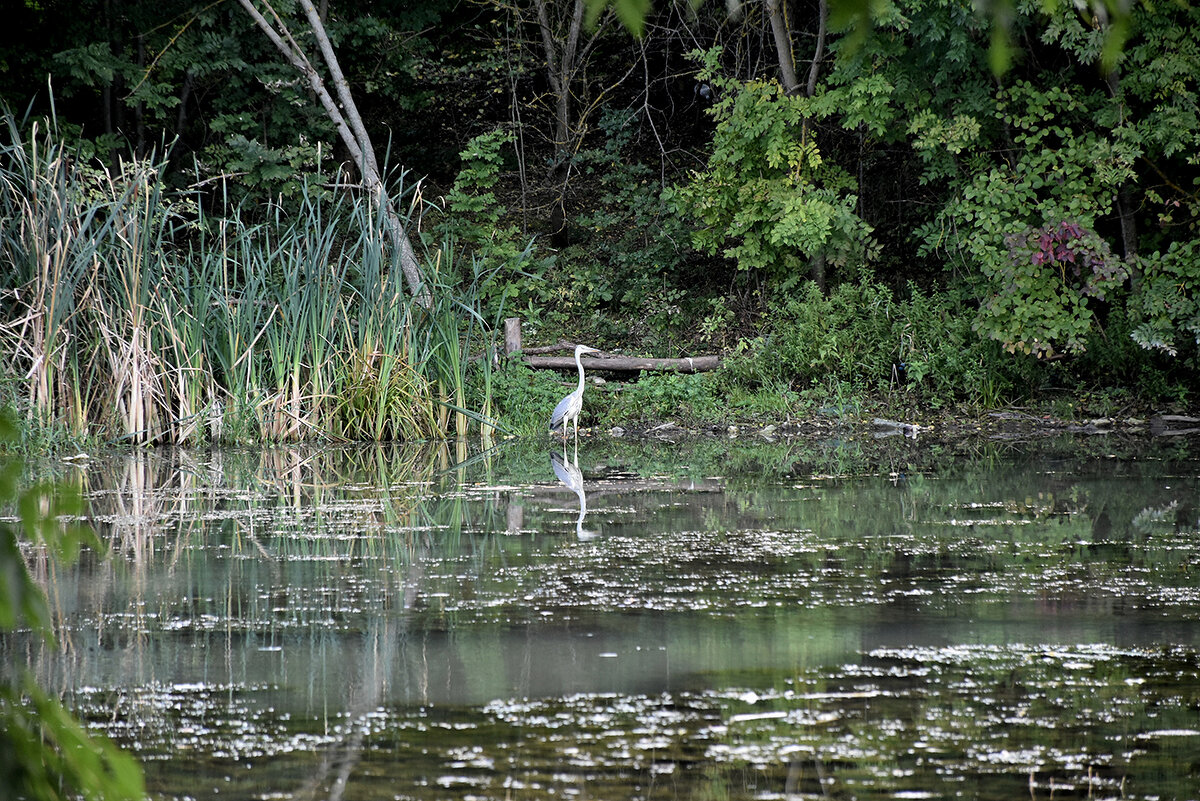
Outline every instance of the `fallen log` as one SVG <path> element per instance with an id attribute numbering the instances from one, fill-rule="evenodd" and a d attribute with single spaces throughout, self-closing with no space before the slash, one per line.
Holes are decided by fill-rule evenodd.
<path id="1" fill-rule="evenodd" d="M 580 361 L 587 370 L 602 370 L 622 372 L 634 372 L 648 370 L 689 373 L 695 373 L 715 370 L 719 367 L 721 357 L 716 355 L 701 356 L 670 359 L 615 356 L 603 358 L 584 358 Z M 530 367 L 538 368 L 575 370 L 575 361 L 573 357 L 527 356 L 523 359 Z"/>
<path id="2" fill-rule="evenodd" d="M 560 340 L 556 343 L 551 345 L 532 347 L 522 350 L 521 353 L 525 355 L 550 353 L 556 351 L 573 351 L 575 345 L 564 340 Z"/>
<path id="3" fill-rule="evenodd" d="M 636 372 L 646 370 L 693 373 L 715 370 L 720 366 L 720 357 L 715 355 L 674 359 L 629 357 L 583 358 L 582 363 L 586 369 L 625 372 Z M 576 362 L 572 356 L 560 357 L 533 355 L 561 350 L 573 351 L 575 345 L 562 339 L 553 345 L 523 348 L 521 332 L 521 319 L 508 317 L 504 322 L 504 351 L 507 356 L 520 359 L 532 368 L 573 370 Z"/>

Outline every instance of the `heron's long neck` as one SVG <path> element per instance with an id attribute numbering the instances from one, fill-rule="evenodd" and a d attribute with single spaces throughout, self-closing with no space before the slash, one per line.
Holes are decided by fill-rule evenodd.
<path id="1" fill-rule="evenodd" d="M 581 395 L 584 389 L 585 384 L 584 369 L 581 362 L 581 354 L 577 353 L 575 357 L 579 374 L 579 380 L 577 392 Z"/>

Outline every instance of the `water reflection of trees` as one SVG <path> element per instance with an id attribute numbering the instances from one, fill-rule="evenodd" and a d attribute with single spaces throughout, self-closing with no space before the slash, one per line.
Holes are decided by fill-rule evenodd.
<path id="1" fill-rule="evenodd" d="M 182 724 L 192 703 L 185 696 L 242 692 L 270 676 L 245 670 L 247 655 L 278 652 L 304 630 L 313 648 L 340 663 L 341 683 L 335 708 L 357 722 L 379 707 L 407 633 L 405 611 L 414 605 L 432 554 L 439 560 L 479 559 L 487 544 L 469 534 L 493 531 L 504 516 L 503 492 L 487 489 L 471 494 L 460 473 L 450 468 L 466 459 L 465 449 L 437 446 L 325 450 L 281 449 L 262 452 L 135 452 L 124 458 L 94 462 L 77 477 L 90 499 L 90 520 L 108 546 L 112 559 L 91 559 L 70 578 L 42 571 L 68 651 L 65 657 L 39 653 L 31 664 L 38 672 L 57 673 L 64 687 L 95 687 L 117 678 L 124 689 L 108 699 L 120 720 L 137 721 L 135 737 L 140 741 L 181 742 L 203 726 Z M 336 798 L 361 748 L 362 728 L 354 724 L 332 740 L 323 765 L 308 782 Z M 362 639 L 351 647 L 321 630 L 356 632 Z M 254 709 L 231 710 L 249 727 Z M 182 681 L 192 689 L 174 692 L 169 685 Z M 94 697 L 80 701 L 97 712 Z"/>
<path id="2" fill-rule="evenodd" d="M 74 479 L 91 499 L 90 518 L 111 549 L 112 559 L 90 558 L 66 573 L 42 567 L 67 655 L 34 654 L 32 667 L 66 687 L 97 687 L 113 675 L 139 690 L 103 699 L 145 735 L 156 730 L 167 744 L 179 736 L 181 693 L 161 692 L 161 684 L 194 680 L 215 694 L 285 682 L 275 673 L 311 671 L 299 715 L 318 715 L 327 703 L 353 720 L 366 719 L 389 695 L 424 700 L 463 683 L 500 692 L 533 686 L 540 651 L 493 636 L 455 636 L 493 626 L 495 631 L 620 607 L 658 616 L 698 609 L 729 619 L 769 622 L 772 647 L 810 647 L 813 630 L 785 622 L 799 609 L 816 612 L 875 604 L 902 611 L 1015 598 L 1100 611 L 1116 601 L 1129 572 L 1170 577 L 1172 591 L 1189 591 L 1191 550 L 1179 546 L 1195 537 L 1196 474 L 1169 462 L 1130 464 L 1101 458 L 987 453 L 960 462 L 907 441 L 880 460 L 853 443 L 761 443 L 754 447 L 706 440 L 670 446 L 642 441 L 585 448 L 568 488 L 587 471 L 587 504 L 568 508 L 541 443 L 515 444 L 500 454 L 472 454 L 448 445 L 211 452 L 137 452 L 79 470 Z M 361 729 L 350 726 L 329 741 L 309 786 L 317 795 L 342 782 L 362 749 Z M 683 641 L 664 631 L 673 657 L 706 648 L 702 635 Z M 604 536 L 584 543 L 576 535 L 590 511 Z M 497 676 L 481 679 L 470 671 L 476 665 L 493 665 Z M 505 662 L 496 665 L 496 648 L 504 641 Z"/>
<path id="3" fill-rule="evenodd" d="M 94 463 L 77 479 L 91 499 L 91 520 L 118 559 L 85 561 L 72 607 L 102 609 L 117 603 L 132 610 L 115 625 L 101 614 L 100 637 L 113 625 L 145 631 L 151 617 L 190 626 L 209 617 L 288 626 L 317 626 L 331 606 L 349 625 L 381 610 L 403 610 L 452 620 L 511 617 L 537 571 L 552 580 L 557 568 L 539 563 L 568 545 L 546 535 L 578 530 L 587 507 L 576 516 L 563 508 L 540 447 L 513 448 L 500 459 L 440 446 L 286 449 L 257 452 L 136 452 L 121 459 Z M 666 584 L 673 564 L 702 568 L 717 558 L 727 573 L 756 561 L 782 573 L 819 577 L 934 581 L 956 573 L 985 577 L 1066 562 L 1098 581 L 1132 567 L 1179 568 L 1188 557 L 1182 549 L 1144 547 L 1153 539 L 1195 531 L 1194 508 L 1186 483 L 1171 490 L 1160 478 L 1175 469 L 1168 463 L 1134 465 L 1095 458 L 1000 459 L 994 453 L 938 471 L 915 445 L 906 464 L 896 450 L 875 473 L 831 472 L 865 457 L 857 445 L 784 442 L 737 448 L 717 439 L 668 447 L 652 442 L 621 443 L 592 458 L 588 494 L 606 533 L 635 560 L 613 568 L 634 589 Z M 471 604 L 480 597 L 500 602 L 483 612 Z M 802 596 L 807 584 L 793 582 L 790 591 Z M 347 584 L 348 564 L 359 579 Z M 718 589 L 706 601 L 723 603 Z M 656 557 L 666 547 L 672 560 Z"/>

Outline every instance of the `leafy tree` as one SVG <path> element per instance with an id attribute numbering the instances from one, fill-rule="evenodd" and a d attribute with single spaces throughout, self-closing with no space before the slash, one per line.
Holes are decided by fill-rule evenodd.
<path id="1" fill-rule="evenodd" d="M 1032 2 L 1015 6 L 1009 30 L 1022 53 L 998 88 L 986 71 L 991 24 L 962 6 L 937 0 L 907 0 L 877 15 L 875 35 L 854 49 L 843 38 L 832 46 L 838 55 L 832 75 L 814 100 L 816 114 L 892 148 L 908 148 L 907 165 L 917 173 L 923 204 L 899 195 L 896 205 L 909 209 L 898 230 L 913 232 L 923 258 L 937 260 L 974 288 L 978 301 L 977 330 L 1013 351 L 1047 357 L 1080 352 L 1103 321 L 1105 305 L 1125 298 L 1108 292 L 1132 276 L 1136 293 L 1142 262 L 1131 260 L 1147 241 L 1166 254 L 1171 240 L 1195 217 L 1197 132 L 1194 77 L 1200 70 L 1193 41 L 1198 19 L 1194 10 L 1138 8 L 1127 20 L 1132 37 L 1118 60 L 1106 67 L 1112 37 L 1106 26 L 1070 7 L 1045 8 Z M 1139 209 L 1159 210 L 1158 225 L 1151 226 Z M 1078 263 L 1053 258 L 1054 248 L 1064 248 Z M 865 185 L 889 184 L 868 169 Z M 923 206 L 936 212 L 924 222 L 914 215 Z M 1129 261 L 1119 265 L 1121 250 Z"/>
<path id="2" fill-rule="evenodd" d="M 1108 246 L 1095 232 L 1098 223 L 1113 212 L 1119 188 L 1131 177 L 1135 152 L 1114 137 L 1075 127 L 1072 122 L 1090 116 L 1087 101 L 1058 86 L 1043 91 L 1024 81 L 1000 95 L 996 116 L 1005 129 L 1012 131 L 1010 158 L 972 175 L 943 208 L 936 221 L 921 231 L 928 253 L 945 253 L 952 263 L 981 275 L 981 308 L 976 324 L 979 331 L 1001 342 L 1009 350 L 1044 356 L 1081 351 L 1095 318 L 1088 299 L 1103 299 L 1105 289 L 1118 285 L 1129 274 L 1115 263 Z"/>
<path id="3" fill-rule="evenodd" d="M 742 83 L 718 73 L 719 48 L 700 54 L 704 64 L 697 78 L 713 83 L 721 99 L 710 110 L 717 122 L 712 151 L 706 169 L 693 175 L 689 183 L 668 190 L 666 197 L 676 210 L 699 224 L 692 237 L 697 248 L 710 253 L 720 253 L 735 261 L 739 270 L 755 270 L 779 280 L 785 289 L 796 284 L 807 261 L 827 257 L 839 265 L 863 254 L 871 231 L 856 214 L 855 181 L 843 170 L 825 160 L 817 147 L 808 98 L 787 95 L 779 82 L 758 80 Z"/>
<path id="4" fill-rule="evenodd" d="M 330 173 L 346 153 L 337 147 L 337 129 L 311 97 L 309 85 L 234 3 L 197 4 L 187 0 L 108 2 L 101 0 L 19 3 L 26 39 L 0 48 L 0 96 L 13 109 L 23 109 L 35 97 L 40 111 L 56 102 L 60 119 L 77 125 L 78 135 L 96 141 L 98 152 L 110 162 L 121 154 L 143 155 L 170 142 L 175 162 L 184 173 L 209 183 L 219 176 L 235 199 L 243 195 L 295 197 L 304 174 Z M 330 7 L 322 22 L 369 127 L 395 130 L 398 140 L 428 142 L 419 132 L 423 116 L 412 114 L 432 102 L 428 78 L 435 55 L 431 35 L 453 35 L 457 26 L 438 24 L 450 2 L 434 1 L 420 4 L 339 2 Z M 295 19 L 299 9 L 294 0 L 283 0 L 277 7 L 282 19 Z M 313 41 L 297 26 L 297 44 L 306 47 Z M 29 39 L 41 43 L 36 51 L 26 47 Z"/>
<path id="5" fill-rule="evenodd" d="M 501 129 L 473 137 L 460 154 L 462 166 L 451 188 L 444 197 L 444 214 L 424 236 L 427 247 L 437 247 L 440 242 L 449 242 L 460 251 L 460 263 L 473 265 L 473 272 L 483 277 L 480 288 L 491 319 L 496 317 L 509 300 L 519 296 L 529 276 L 524 272 L 535 259 L 533 243 L 526 241 L 495 194 L 504 159 L 502 149 L 512 144 L 513 136 Z"/>
<path id="6" fill-rule="evenodd" d="M 109 3 L 85 0 L 68 9 L 59 4 L 39 4 L 35 31 L 59 30 L 27 85 L 11 88 L 10 103 L 22 108 L 34 92 L 46 92 L 46 76 L 63 112 L 80 126 L 80 135 L 95 140 L 109 161 L 124 152 L 144 157 L 150 150 L 174 141 L 176 159 L 183 165 L 196 156 L 203 179 L 214 175 L 237 176 L 233 184 L 289 193 L 296 191 L 295 171 L 317 169 L 334 155 L 328 146 L 322 151 L 318 145 L 331 139 L 334 130 L 308 101 L 305 83 L 271 53 L 246 19 L 225 3 L 198 7 L 187 1 Z"/>

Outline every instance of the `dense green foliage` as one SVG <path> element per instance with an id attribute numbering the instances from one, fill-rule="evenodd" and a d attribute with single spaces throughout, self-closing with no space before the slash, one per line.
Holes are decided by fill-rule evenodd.
<path id="1" fill-rule="evenodd" d="M 818 149 L 809 99 L 787 95 L 777 81 L 755 80 L 744 84 L 719 74 L 720 49 L 703 56 L 704 64 L 696 79 L 713 83 L 720 98 L 710 110 L 717 123 L 707 169 L 694 175 L 688 184 L 666 190 L 666 198 L 672 209 L 698 222 L 693 237 L 698 248 L 710 253 L 719 253 L 734 261 L 739 269 L 758 272 L 778 281 L 780 291 L 794 288 L 808 259 L 827 256 L 839 264 L 862 259 L 870 229 L 856 213 L 855 183 L 843 168 L 825 160 Z"/>
<path id="2" fill-rule="evenodd" d="M 401 290 L 369 204 L 342 191 L 351 175 L 331 121 L 237 3 L 23 4 L 14 23 L 33 35 L 0 47 L 0 99 L 30 116 L 10 116 L 3 191 L 6 218 L 26 221 L 4 234 L 2 305 L 8 393 L 46 425 L 130 435 L 170 422 L 212 420 L 216 401 L 239 436 L 412 436 L 444 427 L 448 407 L 485 417 L 492 381 L 524 381 L 492 372 L 483 354 L 500 315 L 521 315 L 528 345 L 573 338 L 612 350 L 662 355 L 725 351 L 729 368 L 714 378 L 649 380 L 652 403 L 599 400 L 606 420 L 641 411 L 800 413 L 823 394 L 870 393 L 896 405 L 989 406 L 1054 390 L 1130 387 L 1142 403 L 1191 404 L 1200 362 L 1200 111 L 1200 10 L 1187 5 L 1135 6 L 1127 16 L 1026 1 L 986 16 L 959 0 L 903 0 L 875 9 L 872 32 L 848 25 L 847 6 L 826 21 L 808 4 L 786 3 L 792 66 L 802 80 L 786 90 L 766 4 L 743 4 L 733 19 L 723 4 L 605 5 L 578 0 L 595 27 L 572 28 L 572 4 L 491 4 L 330 3 L 325 24 L 367 128 L 388 145 L 378 156 L 408 167 L 405 203 L 430 276 L 446 299 L 436 323 L 415 326 L 405 349 L 458 320 L 458 347 L 379 365 L 374 353 L 399 353 L 378 313 L 412 319 L 411 305 L 363 303 Z M 158 360 L 149 421 L 134 414 L 133 382 L 101 390 L 96 371 L 132 374 Z M 554 387 L 503 405 L 516 429 L 538 416 Z M 295 2 L 274 5 L 299 42 L 314 44 Z M 421 372 L 434 363 L 454 379 Z"/>

